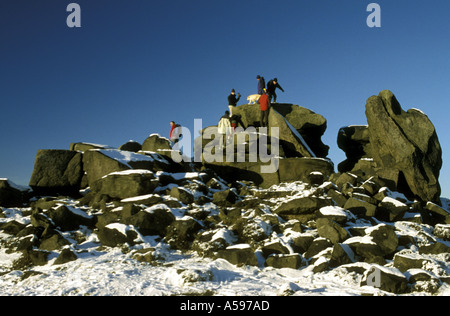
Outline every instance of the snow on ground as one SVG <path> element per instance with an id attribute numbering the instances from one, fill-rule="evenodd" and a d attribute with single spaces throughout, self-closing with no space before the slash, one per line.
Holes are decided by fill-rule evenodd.
<path id="1" fill-rule="evenodd" d="M 8 271 L 9 265 L 18 258 L 17 253 L 7 255 L 4 250 L 0 250 L 0 290 L 2 296 L 8 295 L 71 296 L 155 296 L 188 295 L 245 296 L 274 296 L 290 294 L 299 295 L 344 296 L 363 295 L 393 295 L 372 287 L 360 285 L 361 275 L 349 272 L 342 267 L 323 273 L 313 273 L 311 266 L 299 270 L 289 269 L 276 269 L 268 267 L 237 267 L 222 259 L 215 260 L 202 258 L 196 255 L 183 254 L 169 249 L 165 244 L 156 242 L 156 238 L 146 237 L 146 244 L 137 247 L 150 246 L 155 248 L 159 256 L 165 258 L 156 265 L 139 262 L 132 258 L 131 252 L 125 252 L 118 248 L 101 247 L 93 233 L 90 239 L 79 246 L 84 249 L 78 260 L 61 265 L 52 265 L 57 256 L 44 266 L 34 267 L 28 271 Z M 450 295 L 450 286 L 444 285 L 437 295 Z"/>

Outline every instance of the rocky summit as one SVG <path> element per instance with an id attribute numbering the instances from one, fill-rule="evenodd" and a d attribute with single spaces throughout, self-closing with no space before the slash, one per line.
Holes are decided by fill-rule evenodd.
<path id="1" fill-rule="evenodd" d="M 259 129 L 259 105 L 245 105 L 235 108 L 243 129 L 235 132 L 233 141 L 218 145 L 217 126 L 205 128 L 194 144 L 202 153 L 200 161 L 190 162 L 173 160 L 174 151 L 166 138 L 152 133 L 142 144 L 131 140 L 118 148 L 89 143 L 72 143 L 68 150 L 41 150 L 37 153 L 33 174 L 27 187 L 16 185 L 7 179 L 0 179 L 0 294 L 86 295 L 301 295 L 317 293 L 363 295 L 448 295 L 450 290 L 450 200 L 440 197 L 439 172 L 442 164 L 441 150 L 435 129 L 425 114 L 417 110 L 403 110 L 391 91 L 384 91 L 368 99 L 366 109 L 368 124 L 344 127 L 339 131 L 337 145 L 347 154 L 347 160 L 339 164 L 337 172 L 327 156 L 329 147 L 320 140 L 328 125 L 325 118 L 305 108 L 290 104 L 276 104 L 270 112 L 269 127 L 279 127 L 277 135 Z M 275 151 L 276 168 L 269 172 L 262 167 L 272 163 L 265 159 L 250 159 L 252 145 L 269 155 Z"/>

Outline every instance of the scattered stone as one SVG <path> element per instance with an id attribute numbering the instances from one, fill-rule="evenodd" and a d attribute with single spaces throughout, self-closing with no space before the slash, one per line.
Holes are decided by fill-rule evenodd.
<path id="1" fill-rule="evenodd" d="M 189 216 L 186 216 L 173 222 L 169 225 L 167 229 L 166 240 L 169 245 L 174 249 L 187 250 L 195 238 L 195 234 L 199 232 L 202 228 L 198 221 L 193 218 Z"/>
<path id="2" fill-rule="evenodd" d="M 301 267 L 305 265 L 305 261 L 301 255 L 299 254 L 271 254 L 266 260 L 266 266 L 270 266 L 271 267 L 280 269 L 281 268 L 285 268 L 298 269 Z"/>
<path id="3" fill-rule="evenodd" d="M 59 265 L 67 263 L 73 261 L 77 260 L 78 258 L 77 254 L 72 250 L 68 247 L 67 247 L 63 249 L 56 260 L 55 259 L 54 265 Z"/>
<path id="4" fill-rule="evenodd" d="M 373 286 L 382 290 L 385 291 L 397 294 L 404 294 L 407 290 L 407 278 L 398 269 L 394 268 L 390 268 L 376 264 L 373 264 L 371 269 L 366 271 L 363 278 L 361 282 L 361 286 L 370 285 L 368 286 Z"/>
<path id="5" fill-rule="evenodd" d="M 235 193 L 233 189 L 228 189 L 230 190 L 221 191 L 214 193 L 213 198 L 213 203 L 220 206 L 230 206 L 234 204 L 235 204 L 238 199 L 238 197 L 236 193 Z"/>
<path id="6" fill-rule="evenodd" d="M 133 226 L 117 223 L 113 223 L 99 229 L 97 235 L 102 245 L 111 247 L 115 247 L 124 244 L 134 245 L 138 241 L 139 233 L 135 230 Z"/>
<path id="7" fill-rule="evenodd" d="M 256 255 L 252 247 L 248 244 L 239 244 L 232 246 L 228 247 L 224 250 L 220 250 L 218 253 L 218 257 L 226 260 L 235 265 L 239 266 L 246 265 L 257 266 L 258 264 Z"/>
<path id="8" fill-rule="evenodd" d="M 186 205 L 192 204 L 194 201 L 194 196 L 189 192 L 185 189 L 181 187 L 173 187 L 170 192 L 170 196 L 171 196 L 177 199 L 182 203 Z"/>
<path id="9" fill-rule="evenodd" d="M 71 206 L 61 205 L 58 206 L 50 209 L 44 214 L 51 220 L 51 222 L 55 225 L 64 231 L 70 231 L 78 229 L 81 225 L 89 227 L 94 227 L 95 223 L 95 218 L 89 215 L 77 208 Z"/>

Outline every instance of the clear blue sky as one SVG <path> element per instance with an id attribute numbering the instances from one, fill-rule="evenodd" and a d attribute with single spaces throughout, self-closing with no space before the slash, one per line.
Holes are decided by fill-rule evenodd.
<path id="1" fill-rule="evenodd" d="M 279 93 L 279 101 L 298 104 L 323 115 L 328 121 L 328 129 L 322 140 L 331 147 L 329 156 L 336 165 L 346 158 L 336 145 L 337 131 L 343 126 L 367 123 L 365 115 L 365 103 L 368 98 L 384 89 L 393 90 L 404 109 L 419 108 L 427 114 L 436 127 L 443 150 L 444 163 L 440 179 L 444 197 L 450 197 L 448 154 L 450 147 L 449 129 L 450 71 L 450 0 L 418 1 L 412 0 L 376 1 L 381 7 L 381 28 L 369 28 L 366 24 L 368 4 L 375 1 L 353 0 L 225 0 L 78 0 L 1 0 L 0 5 L 0 104 L 1 108 L 0 159 L 0 177 L 6 177 L 21 185 L 29 182 L 37 149 L 68 149 L 71 142 L 90 142 L 118 146 L 131 139 L 142 143 L 150 133 L 168 134 L 170 119 L 192 128 L 194 118 L 202 118 L 205 126 L 214 125 L 227 108 L 226 98 L 232 88 L 246 96 L 256 92 L 256 75 L 263 75 L 267 80 L 277 76 L 286 93 Z M 81 28 L 68 28 L 66 6 L 74 1 L 81 6 Z"/>

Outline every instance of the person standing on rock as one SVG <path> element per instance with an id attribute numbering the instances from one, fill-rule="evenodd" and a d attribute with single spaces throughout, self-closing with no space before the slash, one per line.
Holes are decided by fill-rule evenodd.
<path id="1" fill-rule="evenodd" d="M 241 97 L 240 92 L 236 98 L 235 89 L 233 89 L 232 88 L 231 93 L 228 97 L 228 101 L 230 113 L 230 116 L 234 115 L 233 114 L 233 109 L 235 108 Z"/>
<path id="2" fill-rule="evenodd" d="M 284 92 L 285 92 L 283 88 L 278 84 L 278 80 L 279 79 L 275 78 L 271 80 L 270 80 L 267 85 L 267 92 L 269 97 L 269 101 L 272 102 L 272 96 L 273 98 L 273 103 L 276 103 L 277 95 L 275 91 L 277 88 Z"/>
<path id="3" fill-rule="evenodd" d="M 230 112 L 226 111 L 224 116 L 222 116 L 219 122 L 218 127 L 218 133 L 222 136 L 220 140 L 221 142 L 220 146 L 222 149 L 223 139 L 227 142 L 231 139 L 232 135 L 232 127 L 230 117 Z"/>
<path id="4" fill-rule="evenodd" d="M 257 77 L 258 82 L 257 89 L 257 94 L 262 95 L 263 93 L 263 89 L 265 89 L 266 88 L 265 83 L 265 79 L 259 75 Z"/>
<path id="5" fill-rule="evenodd" d="M 269 97 L 266 92 L 268 90 L 264 89 L 263 88 L 262 94 L 258 102 L 259 102 L 260 106 L 261 113 L 260 118 L 260 123 L 261 127 L 268 127 L 269 114 L 270 108 L 270 102 Z"/>
<path id="6" fill-rule="evenodd" d="M 170 139 L 172 147 L 177 146 L 175 145 L 179 142 L 181 135 L 181 126 L 173 121 L 170 122 L 171 127 L 170 134 Z"/>

